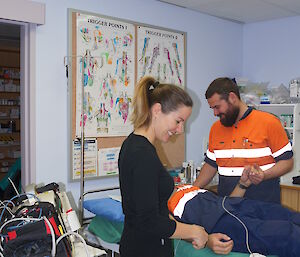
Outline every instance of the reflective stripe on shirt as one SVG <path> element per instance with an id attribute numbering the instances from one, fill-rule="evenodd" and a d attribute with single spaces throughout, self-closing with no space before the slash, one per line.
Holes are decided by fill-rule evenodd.
<path id="1" fill-rule="evenodd" d="M 181 218 L 184 210 L 185 206 L 186 203 L 193 198 L 199 193 L 203 193 L 207 191 L 208 190 L 201 189 L 197 189 L 197 190 L 186 193 L 185 193 L 179 201 L 173 212 L 174 216 L 179 216 L 177 217 Z"/>
<path id="2" fill-rule="evenodd" d="M 263 157 L 267 156 L 272 155 L 271 149 L 268 147 L 263 147 L 265 148 L 244 149 L 232 149 L 220 150 L 216 150 L 214 151 L 216 159 L 221 158 L 256 158 Z"/>
<path id="3" fill-rule="evenodd" d="M 244 169 L 244 167 L 220 167 L 219 165 L 218 169 L 218 173 L 221 175 L 226 176 L 241 176 Z M 264 171 L 274 166 L 276 164 L 274 163 L 270 164 L 267 164 L 259 167 Z"/>
<path id="4" fill-rule="evenodd" d="M 290 143 L 289 141 L 289 143 L 277 151 L 272 154 L 273 157 L 275 158 L 279 156 L 285 152 L 290 151 L 292 151 L 292 147 Z"/>

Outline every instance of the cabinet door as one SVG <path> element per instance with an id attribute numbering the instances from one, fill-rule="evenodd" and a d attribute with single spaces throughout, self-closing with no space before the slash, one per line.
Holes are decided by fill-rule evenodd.
<path id="1" fill-rule="evenodd" d="M 292 189 L 286 188 L 281 188 L 281 205 L 291 210 L 296 211 L 300 211 L 298 206 L 299 204 L 299 194 L 300 196 L 299 190 Z"/>

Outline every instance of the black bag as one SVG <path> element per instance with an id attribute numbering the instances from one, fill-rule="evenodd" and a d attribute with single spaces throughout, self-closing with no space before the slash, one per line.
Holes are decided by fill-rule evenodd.
<path id="1" fill-rule="evenodd" d="M 293 179 L 292 183 L 295 184 L 300 184 L 300 176 L 296 176 L 291 178 Z"/>
<path id="2" fill-rule="evenodd" d="M 15 221 L 8 224 L 1 233 L 6 235 L 3 245 L 3 253 L 5 257 L 40 257 L 51 256 L 52 244 L 52 240 L 51 231 L 46 221 L 43 218 L 43 220 L 32 222 L 22 225 L 22 221 Z M 38 216 L 47 217 L 53 228 L 55 235 L 55 240 L 61 236 L 63 229 L 59 221 L 57 213 L 51 203 L 45 202 L 39 202 L 31 206 L 24 206 L 17 211 L 16 210 L 17 217 L 24 217 L 25 213 L 28 216 L 37 218 Z M 56 256 L 61 257 L 67 257 L 71 256 L 71 248 L 68 240 L 65 236 L 56 247 Z"/>

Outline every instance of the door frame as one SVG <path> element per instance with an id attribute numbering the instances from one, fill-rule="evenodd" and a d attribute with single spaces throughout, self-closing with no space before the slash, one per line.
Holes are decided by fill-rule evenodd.
<path id="1" fill-rule="evenodd" d="M 15 24 L 20 26 L 20 98 L 21 120 L 21 181 L 23 188 L 27 185 L 34 183 L 36 183 L 36 60 L 36 31 L 37 25 L 41 25 L 45 24 L 45 17 L 46 5 L 42 3 L 34 2 L 26 0 L 6 0 L 1 2 L 0 17 L 0 22 L 5 23 Z"/>
<path id="2" fill-rule="evenodd" d="M 35 75 L 36 65 L 35 61 L 36 37 L 36 24 L 26 23 L 21 25 L 20 36 L 20 81 L 21 85 L 20 87 L 21 97 L 20 101 L 21 115 L 21 165 L 21 178 L 22 186 L 28 185 L 36 182 L 36 82 Z"/>
<path id="3" fill-rule="evenodd" d="M 34 24 L 0 19 L 1 24 L 13 24 L 20 27 L 20 114 L 21 122 L 20 126 L 21 142 L 21 181 L 23 186 L 36 182 L 36 143 L 35 134 L 36 130 L 35 113 L 35 92 L 36 94 L 35 85 L 35 39 L 36 25 Z"/>

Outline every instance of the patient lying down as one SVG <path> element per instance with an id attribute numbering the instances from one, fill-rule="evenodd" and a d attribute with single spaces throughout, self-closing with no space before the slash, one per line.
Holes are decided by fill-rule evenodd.
<path id="1" fill-rule="evenodd" d="M 208 246 L 216 253 L 221 254 L 225 254 L 231 251 L 249 253 L 249 251 L 267 255 L 276 255 L 284 257 L 300 257 L 300 213 L 293 212 L 285 208 L 278 204 L 264 202 L 238 197 L 220 197 L 211 192 L 189 185 L 184 185 L 178 187 L 176 192 L 169 198 L 168 206 L 175 219 L 185 223 L 202 225 L 209 234 Z M 246 230 L 240 222 L 241 220 L 247 228 L 247 233 Z M 230 215 L 228 211 L 235 216 Z"/>

